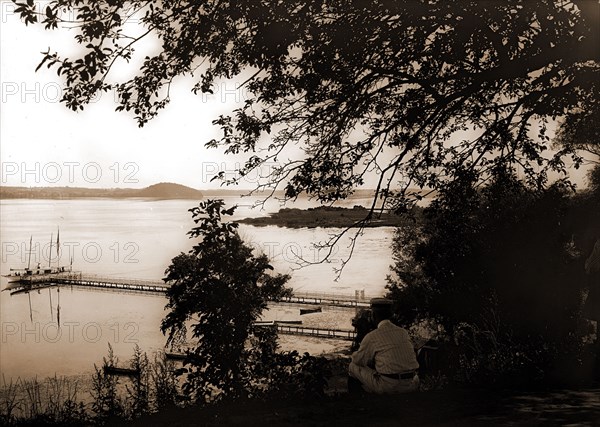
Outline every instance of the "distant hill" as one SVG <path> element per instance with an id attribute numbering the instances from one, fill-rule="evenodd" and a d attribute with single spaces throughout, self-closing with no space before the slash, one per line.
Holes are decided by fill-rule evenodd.
<path id="1" fill-rule="evenodd" d="M 140 189 L 125 189 L 121 188 L 103 189 L 99 189 L 75 187 L 0 187 L 0 199 L 63 199 L 86 198 L 143 198 L 166 199 L 202 199 L 204 196 L 201 191 L 182 185 L 173 183 L 159 183 Z"/>
<path id="2" fill-rule="evenodd" d="M 183 185 L 172 183 L 161 183 L 152 185 L 141 190 L 139 190 L 137 197 L 146 197 L 166 199 L 198 199 L 203 197 L 203 193 L 198 190 Z"/>

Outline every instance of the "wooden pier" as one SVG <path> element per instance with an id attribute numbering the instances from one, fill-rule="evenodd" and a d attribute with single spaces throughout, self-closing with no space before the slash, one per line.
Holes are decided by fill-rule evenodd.
<path id="1" fill-rule="evenodd" d="M 21 281 L 10 283 L 7 289 L 13 294 L 26 292 L 45 288 L 51 286 L 72 286 L 120 291 L 141 292 L 162 295 L 169 289 L 170 285 L 160 280 L 148 280 L 84 274 L 77 272 L 67 272 L 48 276 L 44 275 L 24 277 Z M 364 308 L 369 307 L 369 297 L 365 297 L 364 293 L 355 292 L 354 294 L 307 292 L 295 292 L 292 296 L 282 299 L 277 303 L 326 306 L 331 306 L 341 308 Z"/>
<path id="2" fill-rule="evenodd" d="M 277 332 L 280 334 L 295 335 L 299 335 L 320 338 L 326 338 L 342 340 L 354 340 L 356 333 L 354 330 L 335 329 L 300 326 L 297 322 L 274 320 L 276 321 L 258 321 L 254 322 L 254 325 L 260 327 L 266 327 L 277 328 Z"/>
<path id="3" fill-rule="evenodd" d="M 329 329 L 325 328 L 307 327 L 291 325 L 285 322 L 277 321 L 260 321 L 255 322 L 255 326 L 264 327 L 276 327 L 279 334 L 284 334 L 291 335 L 312 337 L 324 339 L 331 339 L 347 341 L 351 341 L 356 337 L 356 332 L 353 330 Z M 167 359 L 183 361 L 185 359 L 186 355 L 180 348 L 179 351 L 165 353 Z"/>
<path id="4" fill-rule="evenodd" d="M 276 324 L 278 333 L 282 334 L 307 336 L 312 337 L 333 339 L 351 341 L 355 338 L 356 332 L 353 330 L 332 329 L 309 327 L 281 324 Z"/>
<path id="5" fill-rule="evenodd" d="M 46 275 L 24 277 L 22 281 L 10 283 L 8 288 L 12 294 L 26 292 L 32 290 L 42 289 L 51 286 L 63 285 L 64 286 L 76 286 L 86 288 L 100 288 L 118 291 L 126 291 L 163 294 L 168 290 L 169 286 L 163 281 L 114 277 L 86 274 L 85 275 L 79 272 L 66 272 L 50 276 Z"/>
<path id="6" fill-rule="evenodd" d="M 59 279 L 58 284 L 76 286 L 82 287 L 99 288 L 128 291 L 154 293 L 163 294 L 171 287 L 163 281 L 125 278 L 109 277 L 94 275 L 83 275 L 78 278 L 71 278 Z"/>
<path id="7" fill-rule="evenodd" d="M 292 296 L 284 299 L 280 302 L 287 303 L 298 304 L 321 305 L 349 308 L 368 308 L 370 299 L 362 294 L 356 295 L 337 293 L 302 292 L 295 292 Z"/>

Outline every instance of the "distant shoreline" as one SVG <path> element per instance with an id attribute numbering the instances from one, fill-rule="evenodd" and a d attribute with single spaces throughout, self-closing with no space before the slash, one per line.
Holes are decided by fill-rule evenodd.
<path id="1" fill-rule="evenodd" d="M 103 188 L 97 189 L 93 188 L 71 187 L 0 187 L 0 200 L 17 199 L 50 199 L 54 200 L 69 199 L 79 199 L 102 198 L 118 199 L 135 198 L 164 199 L 204 199 L 204 193 L 198 190 L 178 184 L 170 183 L 161 183 L 138 189 L 116 188 Z"/>
<path id="2" fill-rule="evenodd" d="M 196 200 L 207 198 L 256 196 L 261 197 L 269 197 L 284 198 L 284 190 L 256 192 L 252 189 L 236 189 L 228 188 L 199 190 L 179 184 L 169 183 L 160 183 L 143 188 L 94 188 L 62 186 L 58 187 L 34 187 L 0 186 L 0 200 L 25 199 L 60 200 L 91 199 L 119 199 L 138 198 L 171 200 L 175 199 Z M 373 196 L 373 190 L 360 189 L 355 191 L 355 196 L 369 198 Z"/>

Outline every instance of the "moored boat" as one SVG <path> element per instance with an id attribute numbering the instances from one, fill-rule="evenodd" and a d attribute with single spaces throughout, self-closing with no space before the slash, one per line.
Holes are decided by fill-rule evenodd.
<path id="1" fill-rule="evenodd" d="M 9 274 L 3 276 L 7 279 L 8 283 L 32 283 L 50 279 L 51 278 L 57 276 L 61 276 L 72 271 L 72 258 L 71 260 L 71 264 L 67 266 L 59 266 L 61 265 L 52 266 L 52 256 L 53 238 L 51 235 L 50 244 L 50 253 L 48 267 L 42 267 L 40 262 L 37 263 L 37 267 L 31 269 L 32 236 L 30 238 L 30 242 L 28 264 L 26 268 L 10 268 Z M 57 260 L 59 260 L 59 254 L 60 236 L 57 232 L 56 249 Z"/>
<path id="2" fill-rule="evenodd" d="M 72 272 L 72 266 L 54 266 L 56 267 L 46 268 L 39 267 L 34 269 L 28 268 L 11 268 L 10 273 L 3 276 L 7 279 L 9 283 L 18 282 L 22 282 L 31 281 L 44 278 L 44 276 L 48 277 L 65 273 Z"/>

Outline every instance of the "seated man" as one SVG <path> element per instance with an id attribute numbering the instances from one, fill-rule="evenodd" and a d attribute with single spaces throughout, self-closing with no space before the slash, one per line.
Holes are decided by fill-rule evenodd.
<path id="1" fill-rule="evenodd" d="M 418 389 L 419 381 L 416 371 L 419 367 L 413 346 L 406 330 L 393 324 L 390 320 L 392 316 L 392 301 L 381 298 L 371 300 L 372 314 L 377 328 L 366 335 L 360 345 L 359 349 L 352 356 L 352 361 L 349 367 L 349 388 L 351 392 L 355 391 L 357 380 L 362 384 L 362 389 L 370 393 L 387 394 L 409 392 Z"/>

